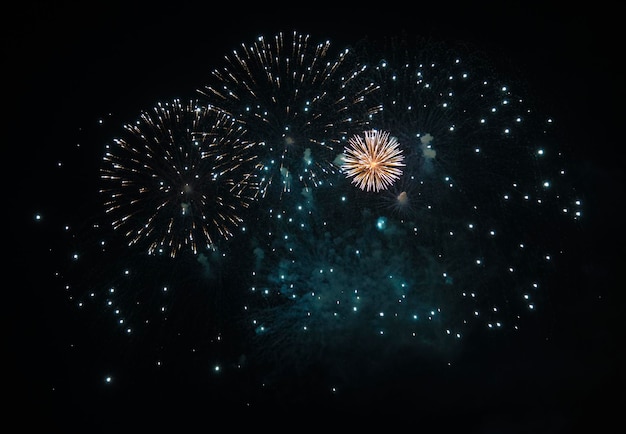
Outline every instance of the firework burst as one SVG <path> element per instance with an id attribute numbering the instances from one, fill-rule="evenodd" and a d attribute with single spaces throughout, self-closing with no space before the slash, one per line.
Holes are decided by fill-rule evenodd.
<path id="1" fill-rule="evenodd" d="M 310 36 L 294 32 L 290 34 L 280 33 L 271 38 L 260 37 L 250 45 L 244 44 L 225 58 L 226 65 L 212 72 L 212 82 L 199 91 L 207 99 L 207 103 L 237 119 L 246 127 L 248 140 L 259 144 L 259 162 L 261 166 L 261 189 L 264 197 L 271 188 L 281 196 L 295 188 L 318 187 L 339 171 L 335 160 L 342 150 L 347 138 L 356 131 L 362 130 L 371 112 L 377 110 L 367 101 L 370 94 L 376 91 L 376 86 L 364 78 L 365 67 L 351 50 L 345 49 L 334 55 L 330 42 L 313 43 Z"/>
<path id="2" fill-rule="evenodd" d="M 172 103 L 160 103 L 150 111 L 145 111 L 135 124 L 126 125 L 123 137 L 116 139 L 106 152 L 101 177 L 106 186 L 101 191 L 106 197 L 106 211 L 112 218 L 112 226 L 126 237 L 129 245 L 145 245 L 149 254 L 165 253 L 174 257 L 185 249 L 194 253 L 213 249 L 218 240 L 231 238 L 234 230 L 242 221 L 240 214 L 254 199 L 257 190 L 248 166 L 254 158 L 249 152 L 254 147 L 243 139 L 245 131 L 238 123 L 227 116 L 202 107 L 193 101 L 183 104 L 177 100 Z"/>
<path id="3" fill-rule="evenodd" d="M 363 190 L 377 192 L 386 189 L 394 183 L 402 174 L 403 161 L 404 157 L 399 147 L 399 143 L 395 137 L 391 137 L 387 131 L 370 130 L 364 132 L 363 136 L 355 135 L 350 138 L 349 143 L 345 150 L 345 155 L 342 168 L 347 177 L 352 178 L 352 183 L 356 185 Z"/>

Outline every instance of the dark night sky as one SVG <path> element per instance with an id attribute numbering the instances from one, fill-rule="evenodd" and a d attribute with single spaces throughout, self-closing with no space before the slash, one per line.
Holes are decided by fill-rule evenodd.
<path id="1" fill-rule="evenodd" d="M 413 422 L 412 430 L 452 425 L 482 432 L 574 432 L 576 425 L 589 424 L 602 431 L 619 418 L 625 404 L 623 338 L 624 295 L 619 292 L 617 271 L 625 259 L 623 229 L 617 208 L 624 195 L 622 141 L 616 134 L 624 118 L 624 88 L 619 13 L 596 2 L 583 8 L 536 5 L 524 2 L 502 2 L 497 6 L 476 6 L 463 2 L 424 7 L 419 4 L 385 3 L 374 9 L 362 3 L 349 7 L 333 4 L 294 2 L 291 7 L 267 5 L 254 8 L 227 2 L 215 10 L 208 3 L 176 2 L 163 6 L 110 4 L 60 5 L 32 1 L 12 13 L 3 13 L 4 106 L 6 166 L 5 187 L 10 196 L 5 203 L 11 222 L 6 250 L 11 258 L 5 276 L 11 368 L 4 374 L 16 383 L 11 389 L 16 410 L 25 411 L 22 422 L 30 426 L 32 419 L 40 417 L 59 427 L 72 418 L 107 427 L 159 427 L 159 422 L 215 429 L 215 422 L 237 425 L 243 423 L 235 415 L 216 414 L 194 390 L 176 388 L 174 377 L 164 381 L 171 390 L 172 402 L 161 406 L 149 399 L 158 384 L 140 384 L 127 397 L 122 390 L 101 392 L 94 387 L 75 387 L 85 395 L 59 398 L 42 387 L 50 373 L 62 371 L 72 383 L 72 369 L 93 369 L 87 366 L 69 368 L 57 343 L 79 326 L 70 318 L 65 298 L 54 294 L 51 265 L 44 263 L 47 235 L 33 230 L 32 216 L 41 206 L 54 209 L 55 200 L 50 188 L 54 162 L 69 151 L 65 140 L 81 127 L 112 111 L 129 118 L 158 99 L 190 96 L 225 51 L 260 34 L 294 29 L 343 43 L 402 32 L 472 43 L 524 77 L 559 121 L 560 132 L 582 184 L 586 217 L 584 234 L 577 241 L 580 249 L 572 258 L 571 294 L 557 310 L 554 340 L 547 343 L 525 342 L 499 342 L 467 352 L 464 369 L 440 383 L 438 374 L 422 375 L 419 384 L 390 379 L 382 381 L 379 396 L 355 397 L 325 409 L 356 417 L 355 427 L 369 418 L 392 422 L 392 409 L 404 411 L 401 419 Z M 280 406 L 268 405 L 268 413 L 256 420 L 259 426 L 290 426 L 297 431 L 310 423 L 303 418 L 284 424 L 290 417 Z M 130 423 L 113 421 L 109 414 L 138 415 Z M 88 365 L 98 355 L 82 354 L 78 360 Z M 94 163 L 100 150 L 80 154 Z M 208 393 L 212 405 L 220 401 L 216 392 Z M 429 417 L 410 415 L 426 407 Z M 154 406 L 139 411 L 142 398 Z M 317 420 L 315 410 L 300 412 Z M 145 396 L 135 390 L 144 386 Z"/>

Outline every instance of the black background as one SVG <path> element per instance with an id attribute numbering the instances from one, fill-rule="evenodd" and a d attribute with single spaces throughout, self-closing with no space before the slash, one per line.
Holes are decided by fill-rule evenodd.
<path id="1" fill-rule="evenodd" d="M 4 182 L 7 221 L 4 316 L 7 320 L 8 392 L 9 411 L 24 428 L 43 423 L 49 433 L 83 427 L 83 432 L 186 427 L 205 431 L 250 426 L 301 430 L 320 423 L 328 427 L 339 420 L 356 429 L 376 419 L 388 432 L 397 430 L 399 421 L 407 422 L 409 430 L 462 428 L 467 432 L 575 432 L 585 426 L 600 432 L 620 420 L 625 403 L 624 338 L 622 320 L 624 312 L 623 279 L 624 240 L 620 206 L 624 197 L 623 166 L 624 73 L 618 8 L 599 2 L 585 5 L 515 2 L 502 2 L 492 5 L 472 2 L 351 4 L 310 2 L 246 5 L 240 3 L 174 2 L 163 4 L 108 2 L 84 4 L 33 2 L 3 12 Z M 295 30 L 342 44 L 384 35 L 411 34 L 472 43 L 524 77 L 555 119 L 579 182 L 585 215 L 582 235 L 572 243 L 571 275 L 561 286 L 553 331 L 545 342 L 492 342 L 468 351 L 461 369 L 444 376 L 433 367 L 413 379 L 390 372 L 389 378 L 378 379 L 379 391 L 332 402 L 307 396 L 303 389 L 298 395 L 273 397 L 259 413 L 235 403 L 225 384 L 216 391 L 176 386 L 175 375 L 160 384 L 136 384 L 107 389 L 80 384 L 100 363 L 99 343 L 75 331 L 81 327 L 52 282 L 53 266 L 46 263 L 47 228 L 33 225 L 33 216 L 40 208 L 55 213 L 54 163 L 69 154 L 68 140 L 77 129 L 113 111 L 128 119 L 157 100 L 190 97 L 225 52 L 259 35 Z M 82 353 L 69 359 L 66 342 L 82 341 Z M 94 168 L 100 149 L 80 153 Z"/>

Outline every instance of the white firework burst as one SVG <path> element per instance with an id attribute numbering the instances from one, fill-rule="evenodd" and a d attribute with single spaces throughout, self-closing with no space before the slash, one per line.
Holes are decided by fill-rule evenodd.
<path id="1" fill-rule="evenodd" d="M 399 143 L 395 137 L 390 137 L 389 131 L 369 130 L 360 135 L 355 135 L 350 138 L 349 143 L 344 152 L 344 160 L 342 168 L 347 177 L 352 178 L 352 183 L 356 185 L 363 190 L 376 192 L 387 189 L 402 175 L 401 167 L 405 166 L 402 151 L 399 147 Z"/>

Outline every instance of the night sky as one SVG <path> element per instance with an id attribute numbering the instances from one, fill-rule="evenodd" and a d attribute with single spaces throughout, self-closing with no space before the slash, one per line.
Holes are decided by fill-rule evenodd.
<path id="1" fill-rule="evenodd" d="M 47 432 L 148 432 L 256 428 L 300 430 L 315 426 L 359 429 L 377 422 L 385 430 L 492 432 L 570 433 L 584 426 L 601 432 L 619 420 L 625 406 L 624 299 L 620 269 L 625 254 L 620 202 L 625 193 L 619 131 L 624 116 L 624 87 L 617 11 L 596 3 L 589 9 L 547 7 L 512 1 L 495 7 L 452 3 L 439 6 L 384 4 L 372 11 L 364 3 L 351 7 L 314 3 L 253 7 L 226 2 L 221 10 L 203 3 L 177 2 L 156 7 L 148 4 L 53 5 L 33 1 L 3 16 L 5 123 L 5 180 L 8 241 L 5 251 L 5 326 L 8 360 L 8 412 L 23 430 L 44 426 Z M 574 224 L 553 229 L 564 235 L 563 248 L 538 307 L 537 320 L 523 320 L 519 331 L 468 334 L 451 353 L 416 351 L 374 354 L 344 356 L 342 369 L 330 369 L 335 356 L 317 356 L 317 362 L 282 366 L 280 354 L 258 363 L 242 330 L 239 315 L 252 258 L 239 243 L 225 249 L 231 261 L 214 260 L 218 277 L 208 276 L 209 286 L 234 290 L 203 293 L 190 258 L 159 258 L 155 264 L 113 238 L 111 250 L 106 255 L 85 255 L 87 264 L 77 270 L 70 257 L 79 247 L 94 251 L 103 228 L 94 231 L 91 224 L 103 222 L 100 170 L 105 143 L 157 101 L 193 98 L 230 51 L 263 35 L 295 31 L 341 46 L 389 36 L 421 37 L 473 46 L 530 91 L 539 110 L 556 120 L 552 131 L 565 159 L 583 214 Z M 77 306 L 90 287 L 106 286 L 118 268 L 143 269 L 136 293 L 127 292 L 114 302 L 126 307 L 151 298 L 143 294 L 161 279 L 179 283 L 183 289 L 163 297 L 169 320 L 156 319 L 145 303 L 124 314 L 140 323 L 147 319 L 153 325 L 126 334 L 102 302 Z M 76 284 L 77 290 L 64 287 L 69 280 Z M 346 366 L 354 370 L 339 379 Z M 70 237 L 63 228 L 73 224 Z"/>

